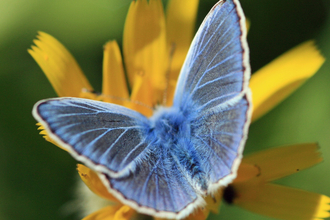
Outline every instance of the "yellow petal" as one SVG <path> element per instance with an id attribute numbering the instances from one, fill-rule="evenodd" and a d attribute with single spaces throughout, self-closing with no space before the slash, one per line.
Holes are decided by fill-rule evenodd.
<path id="1" fill-rule="evenodd" d="M 114 202 L 118 202 L 118 200 L 111 194 L 108 191 L 101 181 L 96 173 L 87 167 L 81 164 L 77 164 L 77 169 L 80 176 L 83 181 L 89 188 L 92 191 L 99 196 L 106 199 L 110 200 Z"/>
<path id="2" fill-rule="evenodd" d="M 135 78 L 134 86 L 131 95 L 131 103 L 125 103 L 126 105 L 125 106 L 130 108 L 131 109 L 139 112 L 144 115 L 148 117 L 149 117 L 153 114 L 151 103 L 147 103 L 146 100 L 151 100 L 153 99 L 151 90 L 152 91 L 153 89 L 151 83 L 149 80 L 145 80 L 144 76 L 140 75 L 142 76 L 137 75 Z M 149 104 L 150 106 L 147 105 Z"/>
<path id="3" fill-rule="evenodd" d="M 209 214 L 209 209 L 207 208 L 201 208 L 191 214 L 187 217 L 186 216 L 185 220 L 206 220 Z"/>
<path id="4" fill-rule="evenodd" d="M 181 68 L 184 61 L 194 35 L 195 29 L 195 24 L 198 8 L 199 0 L 170 0 L 167 6 L 166 15 L 167 41 L 169 49 L 174 51 L 173 52 L 170 62 L 170 66 L 169 81 L 176 81 L 178 77 Z M 168 86 L 168 105 L 170 105 L 172 101 L 172 97 L 175 89 L 175 82 L 174 85 L 170 84 Z"/>
<path id="5" fill-rule="evenodd" d="M 247 31 L 248 33 L 251 26 L 251 23 L 249 19 L 246 19 L 246 23 L 245 21 Z"/>
<path id="6" fill-rule="evenodd" d="M 250 83 L 250 88 L 252 89 L 253 111 L 252 121 L 256 120 L 274 107 L 294 91 L 309 78 L 314 75 L 324 62 L 325 58 L 318 51 L 313 41 L 307 41 L 285 53 L 252 75 Z"/>
<path id="7" fill-rule="evenodd" d="M 135 214 L 135 210 L 134 210 L 128 206 L 125 205 L 121 207 L 119 211 L 117 211 L 113 219 L 114 220 L 127 220 L 131 219 L 131 217 Z"/>
<path id="8" fill-rule="evenodd" d="M 213 212 L 214 213 L 218 214 L 219 212 L 219 208 L 221 204 L 223 192 L 223 189 L 219 189 L 215 194 L 206 196 L 205 198 L 206 204 L 206 209 Z"/>
<path id="9" fill-rule="evenodd" d="M 260 169 L 257 165 L 246 163 L 242 161 L 237 172 L 237 176 L 234 180 L 233 182 L 239 182 L 246 181 L 250 179 L 259 175 L 260 173 Z"/>
<path id="10" fill-rule="evenodd" d="M 251 181 L 248 183 L 233 184 L 237 196 L 233 203 L 247 210 L 274 218 L 292 220 L 290 219 L 309 220 L 315 218 L 323 218 L 330 217 L 329 212 L 330 208 L 329 201 L 330 203 L 330 198 L 322 195 L 301 190 L 272 184 L 264 184 L 259 181 L 259 183 Z"/>
<path id="11" fill-rule="evenodd" d="M 130 86 L 134 89 L 136 78 L 138 76 L 143 76 L 143 80 L 149 81 L 148 82 L 153 88 L 139 87 L 143 90 L 147 90 L 143 94 L 147 92 L 151 93 L 152 99 L 145 97 L 139 97 L 139 101 L 149 106 L 152 106 L 162 101 L 164 91 L 166 87 L 166 71 L 168 67 L 168 54 L 166 44 L 166 34 L 165 19 L 161 0 L 150 0 L 148 3 L 147 0 L 138 0 L 131 3 L 125 24 L 123 42 L 124 58 Z M 136 100 L 135 97 L 131 97 L 132 101 Z"/>
<path id="12" fill-rule="evenodd" d="M 39 130 L 40 130 L 39 134 L 43 136 L 43 137 L 46 141 L 50 142 L 63 150 L 67 151 L 66 149 L 59 145 L 48 136 L 47 132 L 43 126 L 42 127 L 41 123 L 37 123 L 38 129 Z"/>
<path id="13" fill-rule="evenodd" d="M 134 215 L 135 211 L 129 207 L 125 205 L 116 205 L 114 206 L 108 206 L 97 211 L 91 214 L 84 218 L 82 219 L 85 220 L 130 220 L 133 215 Z"/>
<path id="14" fill-rule="evenodd" d="M 79 95 L 80 98 L 90 99 L 94 100 L 101 101 L 103 100 L 103 96 L 99 94 L 94 92 L 95 91 L 86 90 L 88 89 L 83 89 Z"/>
<path id="15" fill-rule="evenodd" d="M 263 151 L 250 155 L 243 157 L 242 163 L 250 164 L 258 167 L 260 173 L 257 175 L 266 180 L 270 181 L 278 179 L 295 173 L 312 166 L 322 161 L 322 160 L 317 143 L 306 143 L 304 144 L 300 144 L 281 147 L 274 148 Z"/>
<path id="16" fill-rule="evenodd" d="M 196 210 L 193 213 L 188 216 L 189 217 L 184 218 L 184 220 L 206 220 L 209 214 L 209 209 L 207 208 L 200 208 Z M 153 218 L 156 220 L 169 220 L 166 218 Z"/>
<path id="17" fill-rule="evenodd" d="M 93 89 L 86 78 L 75 60 L 68 50 L 57 40 L 51 36 L 40 31 L 38 37 L 37 35 L 38 40 L 33 40 L 36 46 L 32 46 L 28 51 L 38 64 L 41 68 L 47 77 L 56 92 L 59 96 L 65 96 L 78 97 L 82 89 L 94 90 Z"/>
<path id="18" fill-rule="evenodd" d="M 129 98 L 129 94 L 128 90 L 123 66 L 122 59 L 119 47 L 116 41 L 109 41 L 104 47 L 103 70 L 103 83 L 102 87 L 103 101 L 110 102 L 117 104 L 123 105 L 126 101 L 122 101 L 125 99 L 127 100 Z"/>
<path id="19" fill-rule="evenodd" d="M 330 217 L 330 212 L 329 214 L 330 208 L 330 198 L 328 196 L 322 195 L 318 195 L 321 197 L 318 200 L 318 205 L 316 209 L 314 217 L 319 218 L 326 218 Z"/>

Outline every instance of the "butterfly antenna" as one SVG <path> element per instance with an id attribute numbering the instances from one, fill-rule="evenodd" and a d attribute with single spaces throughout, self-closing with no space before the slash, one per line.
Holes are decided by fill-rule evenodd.
<path id="1" fill-rule="evenodd" d="M 152 111 L 156 110 L 155 109 L 154 107 L 149 106 L 144 103 L 138 101 L 134 101 L 130 100 L 130 102 L 136 105 L 138 105 L 146 108 Z"/>
<path id="2" fill-rule="evenodd" d="M 176 44 L 174 42 L 171 44 L 169 56 L 169 61 L 167 70 L 165 75 L 166 79 L 165 78 L 166 82 L 166 86 L 163 94 L 163 106 L 165 106 L 167 102 L 168 86 L 169 88 L 170 78 L 170 74 L 171 66 L 173 58 L 174 53 L 176 48 Z"/>

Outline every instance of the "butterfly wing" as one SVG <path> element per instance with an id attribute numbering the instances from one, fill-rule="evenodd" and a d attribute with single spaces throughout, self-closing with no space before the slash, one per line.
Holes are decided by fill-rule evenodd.
<path id="1" fill-rule="evenodd" d="M 95 170 L 106 173 L 114 177 L 124 175 L 135 169 L 135 160 L 143 158 L 147 149 L 150 144 L 146 139 L 149 127 L 149 120 L 142 115 L 134 111 L 118 105 L 84 99 L 72 98 L 57 98 L 53 99 L 43 100 L 35 104 L 33 112 L 34 117 L 42 124 L 47 131 L 47 134 L 56 142 L 68 151 L 73 157 L 91 167 Z"/>
<path id="2" fill-rule="evenodd" d="M 172 155 L 168 154 L 159 144 L 156 139 L 151 133 L 148 119 L 135 111 L 117 105 L 85 99 L 73 98 L 54 98 L 40 101 L 34 105 L 33 116 L 43 125 L 51 139 L 64 148 L 77 160 L 84 163 L 94 170 L 99 171 L 98 175 L 107 187 L 117 198 L 144 213 L 175 218 L 183 210 L 191 212 L 196 205 L 202 203 L 203 199 L 197 195 L 194 189 L 173 161 Z"/>
<path id="3" fill-rule="evenodd" d="M 250 72 L 249 60 L 248 55 L 249 51 L 247 46 L 246 37 L 245 18 L 239 3 L 237 0 L 227 0 L 225 1 L 219 1 L 211 10 L 203 22 L 195 36 L 188 53 L 180 74 L 174 97 L 174 105 L 184 109 L 192 106 L 200 112 L 223 103 L 237 96 L 242 92 L 247 89 Z"/>
<path id="4" fill-rule="evenodd" d="M 176 89 L 174 100 L 174 106 L 181 109 L 188 114 L 191 119 L 192 141 L 196 150 L 200 155 L 204 155 L 206 159 L 202 161 L 203 169 L 207 171 L 209 175 L 210 185 L 209 191 L 213 191 L 221 185 L 226 185 L 235 178 L 237 169 L 241 159 L 244 144 L 246 140 L 251 111 L 251 103 L 250 92 L 248 86 L 248 82 L 250 75 L 250 71 L 247 42 L 246 37 L 245 18 L 239 3 L 237 0 L 227 0 L 225 1 L 220 1 L 213 7 L 195 36 L 185 62 L 182 68 Z"/>
<path id="5" fill-rule="evenodd" d="M 196 193 L 195 189 L 180 170 L 176 163 L 173 163 L 173 158 L 166 153 L 157 150 L 148 155 L 148 160 L 144 160 L 140 162 L 135 171 L 131 175 L 118 178 L 114 178 L 104 175 L 100 175 L 100 177 L 106 185 L 110 186 L 109 190 L 122 201 L 140 212 L 162 218 L 181 219 L 191 213 L 195 208 L 204 204 L 204 201 L 201 196 Z M 162 146 L 156 146 L 156 149 L 160 149 Z"/>
<path id="6" fill-rule="evenodd" d="M 191 127 L 192 131 L 192 141 L 194 144 L 196 151 L 204 156 L 204 160 L 201 163 L 203 169 L 208 171 L 209 188 L 207 189 L 211 192 L 218 190 L 220 186 L 225 186 L 231 182 L 236 177 L 236 173 L 242 157 L 243 150 L 247 136 L 249 122 L 250 106 L 248 95 L 244 94 L 239 101 L 232 105 L 220 110 L 217 109 L 213 112 L 208 112 L 193 120 Z"/>

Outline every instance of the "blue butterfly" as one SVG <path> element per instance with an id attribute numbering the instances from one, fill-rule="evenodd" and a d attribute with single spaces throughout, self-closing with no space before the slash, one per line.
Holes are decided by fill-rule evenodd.
<path id="1" fill-rule="evenodd" d="M 53 140 L 68 151 L 74 158 L 96 171 L 108 190 L 122 202 L 142 213 L 164 218 L 184 218 L 197 208 L 206 205 L 203 197 L 230 183 L 236 176 L 247 136 L 251 113 L 251 97 L 248 83 L 250 75 L 249 54 L 246 38 L 245 18 L 238 0 L 221 0 L 212 8 L 199 29 L 192 43 L 178 80 L 172 107 L 159 107 L 149 119 L 137 112 L 118 105 L 78 98 L 57 98 L 42 100 L 34 105 L 33 115 L 44 127 Z"/>

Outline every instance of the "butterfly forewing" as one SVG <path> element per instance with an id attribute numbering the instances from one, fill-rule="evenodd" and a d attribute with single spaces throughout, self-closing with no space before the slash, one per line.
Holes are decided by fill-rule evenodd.
<path id="1" fill-rule="evenodd" d="M 247 54 L 248 50 L 245 37 L 244 17 L 238 13 L 237 2 L 235 4 L 231 1 L 220 1 L 210 12 L 204 21 L 197 33 L 190 48 L 185 62 L 182 68 L 176 90 L 174 100 L 174 104 L 184 109 L 194 107 L 196 111 L 204 111 L 210 108 L 224 103 L 238 96 L 242 92 L 247 89 L 247 81 L 249 78 L 249 66 Z"/>
<path id="2" fill-rule="evenodd" d="M 246 113 L 250 107 L 246 97 L 242 97 L 240 101 L 234 105 L 220 112 L 209 112 L 194 120 L 192 124 L 192 141 L 196 147 L 196 149 L 199 153 L 204 155 L 204 160 L 200 163 L 203 167 L 204 170 L 208 170 L 208 176 L 211 187 L 213 183 L 218 186 L 218 181 L 234 174 L 233 166 L 238 166 L 239 161 L 236 161 L 241 158 L 242 151 L 241 146 L 242 142 L 242 138 L 244 138 L 246 130 Z M 225 180 L 225 182 L 221 181 L 223 185 L 227 184 L 230 180 Z"/>
<path id="3" fill-rule="evenodd" d="M 108 103 L 99 102 L 90 100 L 71 98 L 59 98 L 41 101 L 35 105 L 34 115 L 44 126 L 51 138 L 65 148 L 77 159 L 91 166 L 95 169 L 102 172 L 108 173 L 108 175 L 119 176 L 133 168 L 135 163 L 134 160 L 144 158 L 144 151 L 148 146 L 149 142 L 146 142 L 146 134 L 149 128 L 148 119 L 136 112 L 126 108 Z"/>
<path id="4" fill-rule="evenodd" d="M 183 210 L 188 208 L 191 212 L 195 206 L 203 201 L 181 171 L 177 164 L 173 162 L 174 158 L 170 155 L 161 150 L 156 150 L 156 151 L 148 155 L 148 160 L 141 161 L 133 174 L 126 177 L 116 178 L 111 178 L 106 175 L 106 180 L 114 190 L 114 194 L 119 194 L 125 197 L 133 207 L 137 205 L 140 211 L 144 211 L 148 213 L 158 212 L 156 214 L 166 216 L 169 218 L 176 218 Z M 157 146 L 158 149 L 162 146 Z"/>

